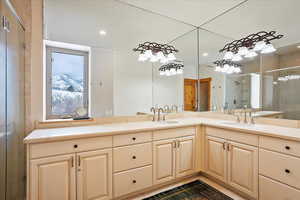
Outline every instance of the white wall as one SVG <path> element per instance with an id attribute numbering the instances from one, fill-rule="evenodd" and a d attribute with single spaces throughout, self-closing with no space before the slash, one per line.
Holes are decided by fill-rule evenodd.
<path id="1" fill-rule="evenodd" d="M 162 106 L 168 105 L 171 107 L 172 105 L 176 105 L 180 109 L 182 108 L 184 99 L 183 97 L 184 85 L 183 75 L 165 76 L 163 76 L 159 75 L 159 71 L 158 70 L 160 66 L 161 65 L 153 65 L 153 105 L 155 106 L 159 106 L 164 107 Z"/>
<path id="2" fill-rule="evenodd" d="M 114 92 L 114 115 L 134 115 L 138 112 L 149 112 L 152 105 L 152 64 L 149 62 L 137 62 L 138 54 L 132 51 L 124 50 L 116 51 L 114 59 L 115 61 L 113 81 L 114 85 L 113 94 Z"/>
<path id="3" fill-rule="evenodd" d="M 221 73 L 215 72 L 213 67 L 212 67 L 205 65 L 200 65 L 199 78 L 200 79 L 212 77 L 211 88 L 211 100 L 210 104 L 212 109 L 215 105 L 218 110 L 219 110 L 223 107 L 224 103 L 225 93 L 225 75 Z"/>
<path id="4" fill-rule="evenodd" d="M 110 116 L 113 115 L 113 82 L 114 60 L 114 51 L 108 50 L 93 47 L 91 50 L 91 57 L 90 82 L 91 100 L 90 98 L 91 106 L 91 116 L 96 117 Z"/>

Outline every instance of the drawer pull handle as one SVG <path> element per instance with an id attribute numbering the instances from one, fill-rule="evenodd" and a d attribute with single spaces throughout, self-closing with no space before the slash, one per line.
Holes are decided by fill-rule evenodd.
<path id="1" fill-rule="evenodd" d="M 74 148 L 77 148 L 79 146 L 76 144 L 75 143 Z"/>
<path id="2" fill-rule="evenodd" d="M 131 181 L 135 184 L 136 182 L 136 180 Z"/>
<path id="3" fill-rule="evenodd" d="M 136 159 L 136 156 L 133 156 L 132 159 Z"/>
<path id="4" fill-rule="evenodd" d="M 285 172 L 289 174 L 290 172 L 290 170 L 289 169 L 285 169 Z"/>
<path id="5" fill-rule="evenodd" d="M 134 141 L 137 139 L 134 137 L 131 139 Z"/>
<path id="6" fill-rule="evenodd" d="M 285 147 L 286 150 L 290 150 L 291 149 L 290 146 L 285 146 Z"/>

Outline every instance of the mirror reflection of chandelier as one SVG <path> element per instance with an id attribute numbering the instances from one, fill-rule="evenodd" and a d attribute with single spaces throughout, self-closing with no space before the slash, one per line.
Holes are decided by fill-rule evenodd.
<path id="1" fill-rule="evenodd" d="M 171 76 L 176 75 L 183 74 L 184 67 L 183 63 L 179 63 L 171 62 L 173 63 L 169 63 L 165 65 L 162 65 L 159 69 L 159 74 L 162 76 Z"/>
<path id="2" fill-rule="evenodd" d="M 284 36 L 282 35 L 277 35 L 276 36 L 275 31 L 265 32 L 267 31 L 260 31 L 260 32 L 253 34 L 251 34 L 246 37 L 242 38 L 238 40 L 235 40 L 230 43 L 226 44 L 219 52 L 221 53 L 225 52 L 223 59 L 225 60 L 229 60 L 235 62 L 237 62 L 243 60 L 243 56 L 245 58 L 251 58 L 257 56 L 259 52 L 260 53 L 264 54 L 271 53 L 276 51 L 275 47 L 271 44 L 271 41 L 276 39 L 280 39 Z"/>
<path id="3" fill-rule="evenodd" d="M 138 60 L 139 61 L 143 62 L 148 60 L 151 62 L 159 62 L 163 64 L 176 60 L 175 53 L 179 52 L 178 51 L 175 47 L 167 44 L 161 44 L 153 42 L 146 42 L 142 44 L 137 45 L 139 46 L 138 47 L 133 49 L 133 51 L 138 52 L 140 52 Z"/>
<path id="4" fill-rule="evenodd" d="M 224 60 L 218 60 L 220 61 L 216 61 L 213 63 L 217 65 L 217 67 L 215 69 L 216 72 L 220 72 L 230 74 L 236 73 L 240 73 L 241 71 L 241 65 L 233 62 L 232 61 Z"/>

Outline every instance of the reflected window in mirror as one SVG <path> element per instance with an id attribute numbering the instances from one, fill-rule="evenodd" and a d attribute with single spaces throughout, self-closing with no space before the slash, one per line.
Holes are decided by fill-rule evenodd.
<path id="1" fill-rule="evenodd" d="M 88 85 L 89 57 L 89 52 L 85 51 L 46 45 L 46 74 L 45 78 L 46 94 L 46 100 L 45 104 L 46 110 L 46 119 L 56 119 L 79 118 L 87 118 L 89 114 L 88 112 L 89 108 L 89 89 Z"/>

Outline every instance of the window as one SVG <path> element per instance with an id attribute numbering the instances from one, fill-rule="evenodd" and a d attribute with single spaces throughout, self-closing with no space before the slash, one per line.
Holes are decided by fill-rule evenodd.
<path id="1" fill-rule="evenodd" d="M 64 119 L 77 117 L 79 112 L 81 117 L 88 117 L 88 95 L 88 65 L 89 53 L 84 51 L 73 50 L 61 48 L 46 46 L 46 119 Z"/>

